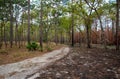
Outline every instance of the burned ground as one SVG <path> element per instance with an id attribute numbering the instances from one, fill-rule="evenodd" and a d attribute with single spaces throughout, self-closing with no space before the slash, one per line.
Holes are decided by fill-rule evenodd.
<path id="1" fill-rule="evenodd" d="M 95 48 L 90 49 L 82 48 L 74 47 L 76 48 L 71 48 L 69 55 L 68 55 L 64 58 L 58 61 L 52 65 L 42 70 L 38 70 L 40 71 L 38 73 L 41 75 L 35 79 L 120 79 L 120 51 L 116 52 L 115 50 L 106 49 L 108 50 Z"/>

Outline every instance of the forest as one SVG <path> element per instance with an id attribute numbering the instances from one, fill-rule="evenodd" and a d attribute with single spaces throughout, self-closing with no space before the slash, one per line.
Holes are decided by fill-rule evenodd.
<path id="1" fill-rule="evenodd" d="M 71 1 L 67 0 L 60 1 L 62 0 L 53 0 L 43 1 L 33 0 L 29 1 L 25 0 L 18 0 L 12 1 L 0 0 L 0 27 L 0 48 L 4 47 L 3 46 L 3 44 L 6 48 L 8 45 L 12 48 L 13 44 L 19 47 L 23 44 L 27 42 L 28 44 L 32 41 L 39 42 L 40 47 L 42 47 L 42 43 L 45 42 L 51 42 L 60 43 L 64 43 L 71 44 L 73 47 L 75 43 L 86 43 L 88 48 L 90 48 L 92 43 L 93 44 L 103 44 L 104 46 L 109 45 L 117 45 L 116 49 L 120 48 L 119 47 L 119 41 L 120 37 L 119 28 L 119 12 L 117 14 L 116 8 L 117 6 L 119 11 L 119 3 L 116 7 L 116 5 L 115 1 L 93 0 L 88 1 L 86 0 L 75 0 Z"/>
<path id="2" fill-rule="evenodd" d="M 57 50 L 64 47 L 64 48 L 69 47 L 70 49 L 70 56 L 72 56 L 71 54 L 78 52 L 84 52 L 86 53 L 81 53 L 76 56 L 78 57 L 74 57 L 77 55 L 74 55 L 73 60 L 77 63 L 76 67 L 79 67 L 79 61 L 81 55 L 85 56 L 90 55 L 88 56 L 94 55 L 96 57 L 95 59 L 97 62 L 97 56 L 99 59 L 99 56 L 104 58 L 101 54 L 113 57 L 114 61 L 111 61 L 107 60 L 104 62 L 108 62 L 110 66 L 113 63 L 118 68 L 120 60 L 118 56 L 120 56 L 120 46 L 119 48 L 120 42 L 120 0 L 0 0 L 0 65 L 3 65 L 18 62 L 26 59 L 44 55 L 45 54 L 47 54 L 52 51 Z M 69 75 L 63 77 L 59 76 L 61 78 L 55 78 L 52 76 L 48 76 L 46 77 L 44 73 L 42 76 L 35 79 L 89 79 L 118 79 L 120 78 L 120 74 L 116 77 L 109 75 L 109 77 L 103 76 L 103 73 L 102 75 L 103 77 L 100 76 L 96 77 L 90 77 L 91 74 L 87 74 L 88 76 L 84 75 L 84 77 L 76 77 L 76 75 L 74 75 L 75 77 L 68 78 Z M 93 56 L 92 57 L 91 59 L 85 59 L 88 63 L 90 60 L 94 60 Z M 64 63 L 68 60 L 66 59 L 68 58 L 64 59 L 63 58 L 64 62 L 60 61 L 58 62 L 66 64 Z M 105 64 L 102 68 L 107 67 Z M 4 77 L 0 75 L 0 79 Z M 89 53 L 89 51 L 91 51 L 94 53 Z M 57 67 L 55 67 L 55 70 L 60 71 L 56 69 Z M 54 65 L 52 65 L 51 67 L 52 69 Z M 61 75 L 59 72 L 57 75 Z M 60 70 L 61 68 L 58 67 Z M 120 68 L 119 71 L 117 72 L 120 72 Z M 80 74 L 79 71 L 78 74 Z M 49 72 L 49 67 L 48 70 Z M 84 67 L 83 70 L 84 72 Z"/>

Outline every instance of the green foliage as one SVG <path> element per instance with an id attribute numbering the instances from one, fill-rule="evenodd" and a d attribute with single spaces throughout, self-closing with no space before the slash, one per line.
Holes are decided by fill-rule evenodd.
<path id="1" fill-rule="evenodd" d="M 50 46 L 46 46 L 47 51 L 52 51 L 52 48 Z"/>
<path id="2" fill-rule="evenodd" d="M 40 45 L 38 48 L 39 51 L 43 51 L 44 50 Z"/>
<path id="3" fill-rule="evenodd" d="M 27 44 L 26 48 L 29 50 L 32 50 L 31 44 Z"/>
<path id="4" fill-rule="evenodd" d="M 37 50 L 38 46 L 39 45 L 35 42 L 31 42 L 33 43 L 27 44 L 26 48 L 30 51 L 33 50 L 31 51 L 36 50 Z"/>
<path id="5" fill-rule="evenodd" d="M 35 50 L 37 49 L 38 45 L 37 43 L 33 42 L 31 44 L 32 49 Z"/>

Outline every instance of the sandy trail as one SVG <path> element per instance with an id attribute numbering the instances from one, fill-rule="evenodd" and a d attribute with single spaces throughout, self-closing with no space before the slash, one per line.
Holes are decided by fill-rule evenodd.
<path id="1" fill-rule="evenodd" d="M 25 79 L 27 76 L 35 73 L 39 70 L 46 67 L 46 66 L 50 65 L 56 61 L 62 58 L 69 53 L 69 49 L 68 47 L 64 47 L 58 50 L 55 50 L 49 53 L 43 55 L 39 57 L 36 57 L 24 60 L 24 61 L 19 62 L 5 65 L 1 65 L 0 68 L 0 79 Z"/>

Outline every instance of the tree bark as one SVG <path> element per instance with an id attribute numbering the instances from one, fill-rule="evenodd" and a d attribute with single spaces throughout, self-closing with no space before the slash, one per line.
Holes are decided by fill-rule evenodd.
<path id="1" fill-rule="evenodd" d="M 103 44 L 106 49 L 105 40 L 105 36 L 103 27 L 102 23 L 101 18 L 98 13 L 96 9 L 95 10 L 95 11 L 97 15 L 100 22 L 101 32 L 101 44 Z"/>
<path id="2" fill-rule="evenodd" d="M 15 44 L 17 47 L 18 37 L 18 25 L 17 20 L 16 18 L 16 22 L 15 33 Z"/>
<path id="3" fill-rule="evenodd" d="M 10 45 L 11 49 L 13 45 L 13 11 L 12 0 L 10 0 Z"/>
<path id="4" fill-rule="evenodd" d="M 72 5 L 72 25 L 71 23 L 72 31 L 72 48 L 74 45 L 74 16 L 73 12 L 74 14 L 74 9 Z M 73 0 L 72 0 L 72 4 L 73 4 Z"/>
<path id="5" fill-rule="evenodd" d="M 28 30 L 27 39 L 29 45 L 30 43 L 30 0 L 28 0 Z"/>
<path id="6" fill-rule="evenodd" d="M 119 17 L 120 15 L 119 14 L 120 2 L 119 0 L 116 0 L 117 4 L 116 2 L 116 11 L 117 9 L 116 14 L 116 50 L 119 50 L 119 37 L 118 39 L 119 26 L 120 25 L 119 22 Z"/>
<path id="7" fill-rule="evenodd" d="M 39 25 L 40 29 L 39 31 L 40 33 L 40 38 L 39 42 L 41 49 L 42 52 L 43 50 L 43 45 L 42 40 L 43 42 L 42 38 L 43 40 L 42 36 L 43 38 L 43 29 L 42 31 L 43 25 L 42 21 L 43 17 L 43 9 L 42 0 L 41 3 L 39 4 L 41 4 L 40 17 L 40 27 Z"/>
<path id="8" fill-rule="evenodd" d="M 4 42 L 6 48 L 7 46 L 6 35 L 6 27 L 4 23 Z"/>
<path id="9" fill-rule="evenodd" d="M 61 38 L 60 36 L 61 40 L 60 38 L 60 43 L 63 44 L 63 35 L 62 30 L 60 34 Z"/>
<path id="10" fill-rule="evenodd" d="M 55 21 L 55 42 L 57 46 L 58 42 L 58 38 L 57 31 L 57 26 L 56 28 L 57 24 Z"/>
<path id="11" fill-rule="evenodd" d="M 112 21 L 112 33 L 114 37 L 115 33 L 115 25 L 114 27 L 115 24 L 113 19 Z"/>
<path id="12" fill-rule="evenodd" d="M 2 33 L 3 21 L 0 26 L 0 32 L 1 30 L 0 37 L 0 50 L 2 47 L 2 43 L 3 45 L 2 41 L 3 43 L 3 33 Z"/>
<path id="13" fill-rule="evenodd" d="M 86 24 L 86 28 L 87 40 L 87 48 L 91 48 L 90 41 L 90 31 L 89 26 L 90 28 L 89 24 Z"/>

